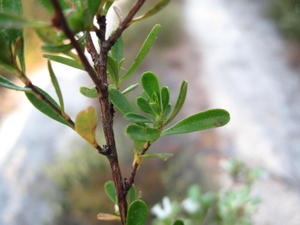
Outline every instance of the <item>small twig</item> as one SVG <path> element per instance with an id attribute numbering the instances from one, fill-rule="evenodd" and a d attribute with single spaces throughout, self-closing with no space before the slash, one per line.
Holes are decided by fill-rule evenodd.
<path id="1" fill-rule="evenodd" d="M 85 69 L 97 87 L 99 86 L 99 80 L 94 70 L 90 64 L 81 47 L 75 38 L 75 37 L 68 24 L 58 0 L 51 0 L 53 6 L 55 11 L 55 16 L 52 21 L 52 24 L 59 29 L 61 29 L 70 40 L 72 45 L 75 49 Z"/>
<path id="2" fill-rule="evenodd" d="M 115 43 L 117 41 L 124 31 L 130 24 L 132 20 L 136 14 L 140 9 L 142 7 L 146 0 L 137 0 L 137 1 L 133 7 L 123 21 L 119 26 L 117 30 L 104 42 L 107 49 L 110 49 Z"/>
<path id="3" fill-rule="evenodd" d="M 34 94 L 36 94 L 38 98 L 45 102 L 48 105 L 54 110 L 67 121 L 73 130 L 75 130 L 75 124 L 73 120 L 71 119 L 69 115 L 68 115 L 50 101 L 48 99 L 32 82 L 23 72 L 19 71 L 21 75 L 20 79 L 25 85 L 25 87 L 30 88 Z M 97 144 L 98 145 L 94 146 L 98 151 L 101 154 L 106 155 L 108 154 L 102 147 Z"/>
<path id="4" fill-rule="evenodd" d="M 132 167 L 131 174 L 130 172 L 130 177 L 126 179 L 125 186 L 125 194 L 126 196 L 129 190 L 132 186 L 134 184 L 136 175 L 139 167 L 140 165 L 140 163 L 136 161 L 135 161 Z M 142 151 L 139 154 L 139 156 L 143 156 L 147 151 L 150 148 L 151 144 L 150 142 L 147 142 L 144 147 Z"/>

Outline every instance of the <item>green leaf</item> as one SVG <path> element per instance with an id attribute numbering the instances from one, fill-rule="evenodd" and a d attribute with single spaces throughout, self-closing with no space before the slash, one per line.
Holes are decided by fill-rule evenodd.
<path id="1" fill-rule="evenodd" d="M 159 2 L 153 7 L 143 15 L 134 19 L 134 22 L 139 21 L 145 19 L 154 15 L 160 11 L 166 6 L 169 4 L 170 0 L 162 0 Z"/>
<path id="2" fill-rule="evenodd" d="M 123 114 L 124 114 L 135 111 L 131 105 L 122 93 L 116 89 L 112 88 L 109 91 L 109 97 L 114 106 L 118 109 L 118 111 L 122 113 Z"/>
<path id="3" fill-rule="evenodd" d="M 0 55 L 0 60 L 4 63 L 15 66 L 15 60 L 13 57 L 13 50 L 15 49 L 16 41 L 19 40 L 18 47 L 16 50 L 21 65 L 21 69 L 24 70 L 25 68 L 24 61 L 23 34 L 22 29 L 18 29 L 14 28 L 15 29 L 0 29 L 0 44 L 1 48 Z M 21 0 L 0 0 L 0 15 L 5 14 L 4 16 L 9 13 L 12 13 L 16 15 L 22 15 L 22 7 Z M 6 27 L 9 25 L 8 18 L 2 18 L 4 19 L 0 19 L 0 24 L 2 24 Z"/>
<path id="4" fill-rule="evenodd" d="M 121 62 L 123 58 L 123 54 L 124 42 L 122 37 L 120 37 L 116 43 L 112 46 L 110 53 L 111 57 L 117 61 L 119 63 Z"/>
<path id="5" fill-rule="evenodd" d="M 58 40 L 57 35 L 57 31 L 52 27 L 42 27 L 40 28 L 36 28 L 35 30 L 40 39 L 44 42 L 48 44 L 57 45 L 62 44 L 62 42 Z"/>
<path id="6" fill-rule="evenodd" d="M 45 54 L 42 56 L 53 61 L 61 63 L 78 69 L 83 70 L 85 71 L 83 67 L 83 66 L 73 59 L 60 56 L 54 55 Z"/>
<path id="7" fill-rule="evenodd" d="M 128 191 L 128 193 L 129 203 L 134 202 L 132 201 L 136 200 L 136 189 L 134 183 Z"/>
<path id="8" fill-rule="evenodd" d="M 92 17 L 96 14 L 101 3 L 101 0 L 88 0 L 88 8 L 90 16 Z"/>
<path id="9" fill-rule="evenodd" d="M 150 119 L 140 114 L 136 113 L 128 113 L 124 115 L 125 120 L 127 120 L 134 123 L 150 123 L 154 122 Z"/>
<path id="10" fill-rule="evenodd" d="M 6 76 L 15 75 L 19 74 L 19 72 L 14 66 L 7 64 L 4 62 L 3 63 L 0 59 L 0 74 Z"/>
<path id="11" fill-rule="evenodd" d="M 126 220 L 126 225 L 145 225 L 147 221 L 148 215 L 148 207 L 144 201 L 140 200 L 136 200 L 129 205 L 128 214 Z"/>
<path id="12" fill-rule="evenodd" d="M 185 101 L 187 92 L 188 83 L 185 81 L 183 81 L 181 85 L 180 91 L 178 96 L 177 99 L 175 106 L 169 118 L 165 124 L 166 125 L 172 121 L 177 116 L 181 109 Z"/>
<path id="13" fill-rule="evenodd" d="M 26 96 L 33 106 L 34 106 L 40 111 L 51 118 L 59 122 L 68 126 L 71 126 L 67 120 L 61 116 L 59 112 L 56 111 L 45 102 L 41 96 L 37 96 L 35 93 L 31 92 L 25 92 L 25 94 Z M 57 104 L 53 98 L 40 88 L 36 87 L 36 89 L 44 95 L 46 99 L 50 102 L 55 106 L 60 109 L 59 105 Z"/>
<path id="14" fill-rule="evenodd" d="M 53 7 L 51 1 L 52 0 L 38 0 L 43 6 L 51 12 L 53 12 Z M 65 0 L 59 0 L 60 6 L 63 8 L 61 9 L 66 9 L 70 7 L 66 2 Z"/>
<path id="15" fill-rule="evenodd" d="M 48 69 L 52 84 L 54 88 L 56 93 L 59 100 L 60 106 L 62 111 L 64 111 L 64 103 L 62 93 L 56 76 L 54 72 L 50 61 L 48 61 Z"/>
<path id="16" fill-rule="evenodd" d="M 158 158 L 164 161 L 166 161 L 171 158 L 174 154 L 170 153 L 154 153 L 152 154 L 148 153 L 143 155 L 140 157 L 145 158 Z"/>
<path id="17" fill-rule="evenodd" d="M 156 102 L 160 99 L 160 87 L 159 82 L 157 77 L 154 73 L 150 72 L 147 72 L 143 74 L 141 80 L 142 85 L 145 91 L 150 98 Z"/>
<path id="18" fill-rule="evenodd" d="M 113 181 L 108 181 L 104 184 L 104 188 L 105 192 L 110 199 L 113 203 L 117 204 L 117 195 L 115 185 Z"/>
<path id="19" fill-rule="evenodd" d="M 14 84 L 4 77 L 3 78 L 0 74 L 0 86 L 6 88 L 19 91 L 31 91 L 31 89 L 30 88 L 22 87 L 18 86 Z"/>
<path id="20" fill-rule="evenodd" d="M 142 111 L 146 113 L 152 114 L 153 115 L 154 113 L 148 101 L 142 97 L 138 97 L 137 100 L 137 105 L 140 109 Z"/>
<path id="21" fill-rule="evenodd" d="M 127 128 L 126 132 L 128 136 L 132 139 L 136 141 L 152 141 L 150 142 L 157 140 L 160 136 L 160 130 L 154 128 L 150 128 L 145 126 L 131 125 L 130 124 Z"/>
<path id="22" fill-rule="evenodd" d="M 184 225 L 184 222 L 181 220 L 176 220 L 173 225 Z"/>
<path id="23" fill-rule="evenodd" d="M 167 112 L 166 111 L 169 105 L 169 101 L 170 97 L 169 88 L 167 87 L 162 87 L 161 91 L 161 95 L 162 107 L 163 112 Z"/>
<path id="24" fill-rule="evenodd" d="M 73 47 L 71 44 L 64 44 L 60 45 L 54 44 L 47 44 L 42 46 L 42 50 L 54 53 L 65 53 L 70 51 Z"/>
<path id="25" fill-rule="evenodd" d="M 161 26 L 157 24 L 152 29 L 141 47 L 137 55 L 132 64 L 126 73 L 126 74 L 121 77 L 121 80 L 125 80 L 126 79 L 135 73 L 137 69 L 147 55 L 151 49 L 153 44 L 156 39 Z"/>
<path id="26" fill-rule="evenodd" d="M 77 116 L 75 122 L 75 131 L 88 142 L 92 145 L 97 145 L 96 138 L 96 133 L 95 135 L 97 124 L 97 114 L 96 110 L 92 107 L 90 107 L 85 110 L 81 111 Z"/>
<path id="27" fill-rule="evenodd" d="M 139 85 L 140 84 L 136 83 L 132 85 L 131 85 L 122 91 L 122 93 L 123 95 L 128 93 L 132 91 L 138 87 Z"/>
<path id="28" fill-rule="evenodd" d="M 108 72 L 112 80 L 116 86 L 118 86 L 119 78 L 119 68 L 118 64 L 115 60 L 115 59 L 110 56 L 108 56 L 108 61 L 107 66 Z"/>
<path id="29" fill-rule="evenodd" d="M 95 98 L 99 97 L 99 95 L 97 91 L 96 87 L 90 88 L 84 87 L 80 87 L 80 93 L 85 96 L 91 98 Z"/>
<path id="30" fill-rule="evenodd" d="M 163 136 L 188 133 L 217 127 L 223 126 L 229 122 L 230 118 L 230 114 L 226 111 L 222 109 L 213 109 L 207 111 L 198 113 L 184 119 L 180 121 L 173 126 L 162 132 Z"/>
<path id="31" fill-rule="evenodd" d="M 8 29 L 12 28 L 13 29 L 17 29 L 27 27 L 34 27 L 32 28 L 43 27 L 48 25 L 50 25 L 46 23 L 41 21 L 34 21 L 23 18 L 23 17 L 12 14 L 11 14 L 4 12 L 0 12 L 0 28 Z"/>

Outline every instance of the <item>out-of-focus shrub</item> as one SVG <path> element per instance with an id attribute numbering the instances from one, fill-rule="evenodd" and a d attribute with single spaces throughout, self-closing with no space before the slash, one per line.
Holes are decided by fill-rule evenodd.
<path id="1" fill-rule="evenodd" d="M 292 40 L 295 41 L 299 41 L 300 39 L 300 1 L 298 0 L 271 0 L 271 8 L 269 12 L 269 15 L 274 19 L 280 30 L 287 38 Z"/>

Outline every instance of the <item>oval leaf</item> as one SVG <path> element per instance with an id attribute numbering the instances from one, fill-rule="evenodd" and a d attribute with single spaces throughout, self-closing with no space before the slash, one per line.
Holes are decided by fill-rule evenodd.
<path id="1" fill-rule="evenodd" d="M 173 225 L 184 225 L 184 222 L 181 220 L 176 220 Z"/>
<path id="2" fill-rule="evenodd" d="M 117 204 L 117 195 L 114 182 L 112 181 L 108 181 L 104 184 L 104 188 L 105 192 L 110 199 L 113 203 Z"/>
<path id="3" fill-rule="evenodd" d="M 97 125 L 97 114 L 96 110 L 92 107 L 89 107 L 89 108 L 85 110 L 80 112 L 77 116 L 75 122 L 75 128 L 76 132 L 92 145 L 96 145 L 96 135 L 95 133 Z"/>
<path id="4" fill-rule="evenodd" d="M 150 119 L 140 114 L 136 113 L 129 113 L 125 114 L 124 118 L 129 121 L 135 123 L 150 123 L 154 122 Z"/>
<path id="5" fill-rule="evenodd" d="M 80 87 L 80 93 L 85 96 L 91 98 L 95 98 L 99 97 L 99 95 L 97 91 L 96 87 L 90 88 L 84 87 Z"/>
<path id="6" fill-rule="evenodd" d="M 222 126 L 228 123 L 230 119 L 230 114 L 226 111 L 222 109 L 213 109 L 207 111 L 198 113 L 184 119 L 180 121 L 173 126 L 162 132 L 163 137 L 164 136 L 176 134 L 181 134 L 193 132 Z"/>
<path id="7" fill-rule="evenodd" d="M 0 76 L 0 86 L 6 88 L 19 91 L 31 91 L 31 89 L 30 88 L 26 88 L 18 86 L 14 84 L 4 77 Z"/>
<path id="8" fill-rule="evenodd" d="M 41 97 L 42 96 L 37 96 L 35 93 L 31 92 L 25 92 L 25 94 L 26 96 L 33 106 L 34 106 L 40 111 L 51 118 L 63 124 L 70 126 L 70 124 L 56 111 L 45 102 Z M 37 87 L 36 87 L 46 98 L 46 99 L 58 108 L 60 108 L 60 107 L 51 96 L 41 89 Z"/>
<path id="9" fill-rule="evenodd" d="M 160 99 L 160 87 L 159 82 L 157 77 L 154 73 L 150 72 L 147 72 L 143 74 L 141 79 L 142 85 L 145 91 L 152 100 L 156 100 Z M 158 99 L 153 99 L 156 97 Z"/>
<path id="10" fill-rule="evenodd" d="M 163 112 L 165 112 L 166 111 L 169 104 L 170 94 L 169 92 L 169 88 L 167 87 L 162 87 L 161 92 L 161 97 Z"/>
<path id="11" fill-rule="evenodd" d="M 169 118 L 165 124 L 166 125 L 172 121 L 177 115 L 180 111 L 185 101 L 187 92 L 188 83 L 185 81 L 183 81 L 181 85 L 180 91 L 174 108 Z"/>
<path id="12" fill-rule="evenodd" d="M 130 125 L 129 127 L 128 125 L 126 132 L 128 136 L 132 139 L 136 141 L 154 141 L 160 137 L 160 130 L 153 128 L 145 127 L 147 126 Z"/>
<path id="13" fill-rule="evenodd" d="M 126 220 L 126 225 L 145 225 L 147 221 L 148 215 L 148 207 L 144 201 L 140 200 L 136 200 L 131 203 L 128 210 L 128 214 Z"/>
<path id="14" fill-rule="evenodd" d="M 140 98 L 137 98 L 137 105 L 140 109 L 142 111 L 146 113 L 152 114 L 153 116 L 153 111 L 150 105 L 147 100 L 142 97 L 138 97 Z"/>
<path id="15" fill-rule="evenodd" d="M 137 55 L 134 61 L 124 76 L 122 76 L 121 80 L 125 80 L 126 79 L 136 72 L 137 69 L 147 55 L 151 49 L 153 44 L 156 39 L 161 26 L 157 24 L 152 28 L 152 29 L 144 42 Z"/>
<path id="16" fill-rule="evenodd" d="M 114 106 L 123 114 L 124 114 L 135 111 L 131 105 L 122 93 L 116 89 L 111 88 L 109 91 L 109 97 Z"/>

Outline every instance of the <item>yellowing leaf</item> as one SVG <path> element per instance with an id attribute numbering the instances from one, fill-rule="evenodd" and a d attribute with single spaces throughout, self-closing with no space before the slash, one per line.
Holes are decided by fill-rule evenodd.
<path id="1" fill-rule="evenodd" d="M 77 115 L 75 123 L 75 129 L 78 134 L 91 144 L 94 145 L 98 144 L 96 142 L 95 132 L 97 124 L 97 114 L 96 110 L 92 107 L 89 107 L 89 108 L 83 111 L 82 111 Z"/>
<path id="2" fill-rule="evenodd" d="M 104 213 L 100 213 L 98 214 L 97 215 L 97 220 L 106 221 L 119 221 L 120 219 L 120 217 L 112 214 Z"/>

